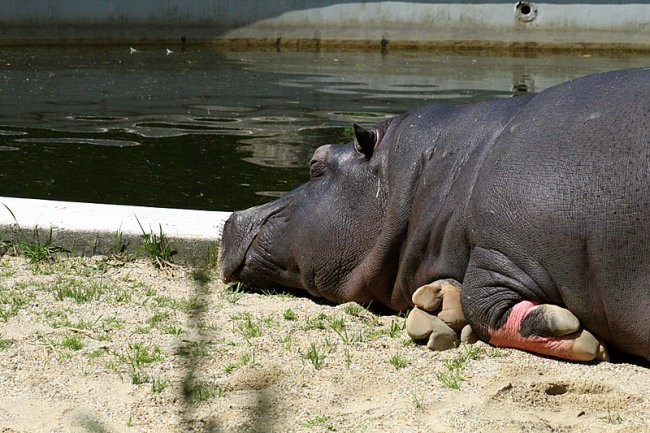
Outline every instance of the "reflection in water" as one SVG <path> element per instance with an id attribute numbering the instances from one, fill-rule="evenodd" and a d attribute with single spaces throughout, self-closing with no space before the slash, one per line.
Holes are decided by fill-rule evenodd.
<path id="1" fill-rule="evenodd" d="M 14 141 L 20 143 L 31 143 L 66 144 L 88 144 L 102 146 L 121 147 L 140 146 L 141 143 L 133 141 L 118 140 L 112 139 L 103 139 L 81 138 L 21 138 Z"/>
<path id="2" fill-rule="evenodd" d="M 229 52 L 193 47 L 169 57 L 157 47 L 137 47 L 137 56 L 122 47 L 112 48 L 0 48 L 0 91 L 4 96 L 0 109 L 0 150 L 3 156 L 3 167 L 0 171 L 0 195 L 200 209 L 232 210 L 266 202 L 306 181 L 310 156 L 319 145 L 350 141 L 352 120 L 368 126 L 397 114 L 432 102 L 463 103 L 536 91 L 587 73 L 648 64 L 648 57 L 517 56 L 513 57 L 440 53 Z"/>

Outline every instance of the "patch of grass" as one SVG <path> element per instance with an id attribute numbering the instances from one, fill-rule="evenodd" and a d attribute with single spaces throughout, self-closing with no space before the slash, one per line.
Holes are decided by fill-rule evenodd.
<path id="1" fill-rule="evenodd" d="M 228 302 L 233 304 L 242 298 L 245 294 L 242 283 L 236 283 L 238 284 L 231 285 L 223 289 L 221 293 L 220 297 Z"/>
<path id="2" fill-rule="evenodd" d="M 69 319 L 67 314 L 59 319 L 51 322 L 51 326 L 55 328 L 71 328 L 81 330 L 92 330 L 95 324 L 86 320 L 82 319 L 77 322 L 74 322 Z"/>
<path id="3" fill-rule="evenodd" d="M 22 308 L 34 300 L 36 296 L 32 293 L 22 292 L 14 288 L 12 289 L 0 289 L 0 321 L 6 322 L 12 317 L 16 316 Z"/>
<path id="4" fill-rule="evenodd" d="M 52 327 L 57 328 L 68 326 L 72 323 L 68 316 L 69 311 L 66 308 L 65 310 L 59 309 L 46 309 L 42 314 L 46 320 Z"/>
<path id="5" fill-rule="evenodd" d="M 5 350 L 7 349 L 13 345 L 13 341 L 14 340 L 10 339 L 3 338 L 1 334 L 0 335 L 0 352 L 1 350 Z"/>
<path id="6" fill-rule="evenodd" d="M 351 365 L 352 359 L 351 355 L 348 348 L 347 347 L 344 351 L 345 363 L 345 368 L 349 370 Z"/>
<path id="7" fill-rule="evenodd" d="M 111 296 L 111 300 L 114 302 L 124 304 L 130 303 L 132 300 L 132 294 L 131 292 L 124 289 L 119 288 L 115 290 L 114 290 Z"/>
<path id="8" fill-rule="evenodd" d="M 13 277 L 16 273 L 15 271 L 7 269 L 2 269 L 4 270 L 0 271 L 0 278 L 6 278 Z"/>
<path id="9" fill-rule="evenodd" d="M 225 390 L 214 383 L 206 381 L 202 381 L 191 379 L 184 383 L 183 394 L 190 400 L 198 402 L 204 402 L 217 397 L 224 397 L 228 394 Z"/>
<path id="10" fill-rule="evenodd" d="M 424 396 L 413 391 L 411 393 L 411 400 L 416 410 L 420 410 L 423 408 L 424 404 Z"/>
<path id="11" fill-rule="evenodd" d="M 170 381 L 165 379 L 153 379 L 152 382 L 152 392 L 157 393 L 161 393 L 170 385 Z"/>
<path id="12" fill-rule="evenodd" d="M 277 340 L 279 342 L 283 344 L 286 350 L 290 351 L 292 349 L 293 345 L 293 337 L 291 333 L 286 334 L 284 337 Z"/>
<path id="13" fill-rule="evenodd" d="M 171 313 L 157 313 L 152 316 L 146 321 L 150 326 L 154 327 L 164 322 L 168 322 L 171 317 Z"/>
<path id="14" fill-rule="evenodd" d="M 105 347 L 100 347 L 86 354 L 87 357 L 91 359 L 95 359 L 104 356 L 107 352 L 107 351 Z"/>
<path id="15" fill-rule="evenodd" d="M 38 227 L 35 227 L 33 233 L 33 239 L 19 241 L 14 244 L 15 251 L 19 254 L 27 258 L 31 263 L 35 264 L 54 261 L 54 255 L 58 252 L 63 251 L 63 249 L 52 244 L 52 227 L 49 231 L 49 235 L 47 240 L 41 240 Z"/>
<path id="16" fill-rule="evenodd" d="M 104 283 L 92 280 L 88 281 L 66 278 L 59 278 L 52 289 L 56 300 L 72 299 L 78 304 L 84 303 L 97 300 L 109 289 Z"/>
<path id="17" fill-rule="evenodd" d="M 325 416 L 318 414 L 307 420 L 303 423 L 302 424 L 303 427 L 311 428 L 323 425 L 330 419 L 326 416 Z"/>
<path id="18" fill-rule="evenodd" d="M 285 311 L 284 309 L 283 315 L 284 319 L 289 321 L 293 321 L 297 319 L 297 315 L 294 311 L 290 309 L 286 309 Z"/>
<path id="19" fill-rule="evenodd" d="M 179 336 L 187 332 L 182 328 L 175 325 L 168 325 L 164 327 L 163 326 L 162 330 L 164 334 Z"/>
<path id="20" fill-rule="evenodd" d="M 465 380 L 464 371 L 466 369 L 469 360 L 479 360 L 483 356 L 488 353 L 484 348 L 465 344 L 463 344 L 457 356 L 449 360 L 445 360 L 443 364 L 445 368 L 435 373 L 436 378 L 444 385 L 451 389 L 460 389 L 461 383 Z"/>
<path id="21" fill-rule="evenodd" d="M 475 345 L 462 344 L 462 349 L 463 353 L 462 357 L 468 360 L 479 360 L 484 356 L 488 354 L 488 352 L 485 348 Z"/>
<path id="22" fill-rule="evenodd" d="M 111 255 L 118 257 L 122 255 L 126 252 L 127 246 L 123 234 L 121 230 L 117 230 L 114 235 L 113 240 L 111 247 Z"/>
<path id="23" fill-rule="evenodd" d="M 315 343 L 311 343 L 308 350 L 303 354 L 301 356 L 303 360 L 307 360 L 311 362 L 313 366 L 317 369 L 322 369 L 326 355 Z"/>
<path id="24" fill-rule="evenodd" d="M 322 330 L 327 329 L 328 325 L 329 317 L 324 313 L 320 313 L 315 317 L 311 317 L 306 320 L 304 329 L 308 330 L 312 330 L 317 329 Z"/>
<path id="25" fill-rule="evenodd" d="M 250 341 L 251 337 L 252 338 L 258 337 L 262 335 L 262 329 L 259 324 L 254 321 L 249 313 L 239 316 L 234 316 L 231 318 L 233 321 L 233 330 L 241 335 L 246 341 Z"/>
<path id="26" fill-rule="evenodd" d="M 406 367 L 409 363 L 407 359 L 397 354 L 392 356 L 389 359 L 389 363 L 399 370 L 400 369 Z"/>
<path id="27" fill-rule="evenodd" d="M 145 371 L 140 368 L 135 368 L 131 373 L 131 378 L 132 384 L 137 385 L 148 383 L 150 380 L 150 376 Z"/>
<path id="28" fill-rule="evenodd" d="M 177 299 L 172 297 L 166 296 L 155 296 L 153 299 L 158 307 L 169 308 L 174 310 L 178 310 L 186 314 L 205 310 L 205 306 L 196 298 L 192 298 L 188 300 L 184 299 Z"/>
<path id="29" fill-rule="evenodd" d="M 329 319 L 329 325 L 332 330 L 338 335 L 345 344 L 358 343 L 365 342 L 366 338 L 362 330 L 355 333 L 348 333 L 347 327 L 345 322 L 343 318 L 337 317 Z"/>
<path id="30" fill-rule="evenodd" d="M 272 289 L 264 289 L 260 291 L 261 294 L 265 296 L 276 296 L 281 298 L 288 299 L 295 298 L 295 295 L 286 291 L 274 288 L 270 288 Z"/>
<path id="31" fill-rule="evenodd" d="M 124 321 L 115 316 L 111 316 L 102 319 L 102 329 L 105 331 L 109 331 L 117 329 L 122 329 L 124 326 Z"/>
<path id="32" fill-rule="evenodd" d="M 254 357 L 255 359 L 254 353 L 248 353 L 248 352 L 242 354 L 238 362 L 229 364 L 224 369 L 226 373 L 230 373 L 235 370 L 241 367 L 250 363 L 254 362 Z"/>
<path id="33" fill-rule="evenodd" d="M 340 317 L 331 317 L 333 318 L 329 318 L 329 326 L 333 331 L 337 332 L 337 333 L 346 329 L 346 324 L 344 319 Z"/>
<path id="34" fill-rule="evenodd" d="M 183 346 L 179 347 L 176 353 L 185 357 L 192 358 L 208 356 L 210 355 L 211 347 L 214 343 L 209 341 L 201 340 L 197 341 L 185 341 Z"/>
<path id="35" fill-rule="evenodd" d="M 409 338 L 402 340 L 402 345 L 403 347 L 416 346 L 417 344 L 417 342 Z"/>
<path id="36" fill-rule="evenodd" d="M 71 350 L 76 351 L 81 350 L 84 346 L 83 340 L 79 335 L 75 334 L 68 334 L 63 337 L 60 343 L 61 346 Z"/>
<path id="37" fill-rule="evenodd" d="M 362 306 L 356 303 L 352 302 L 348 303 L 343 306 L 344 311 L 348 314 L 355 317 L 359 317 L 360 315 L 366 311 L 366 309 Z"/>
<path id="38" fill-rule="evenodd" d="M 404 321 L 401 323 L 393 319 L 390 324 L 388 331 L 388 333 L 389 337 L 394 338 L 398 337 L 402 335 L 405 328 L 406 322 Z"/>
<path id="39" fill-rule="evenodd" d="M 260 324 L 268 328 L 275 328 L 279 327 L 279 325 L 278 321 L 274 318 L 270 316 L 266 317 L 263 317 L 259 319 Z"/>
<path id="40" fill-rule="evenodd" d="M 623 423 L 623 418 L 619 415 L 621 414 L 612 414 L 609 406 L 608 404 L 607 411 L 607 415 L 606 422 L 613 425 L 617 425 Z"/>
<path id="41" fill-rule="evenodd" d="M 200 284 L 207 284 L 213 281 L 214 277 L 210 270 L 202 268 L 194 268 L 191 272 L 191 279 Z"/>
<path id="42" fill-rule="evenodd" d="M 138 334 L 148 334 L 151 332 L 152 328 L 153 327 L 147 326 L 137 326 L 133 331 L 133 333 Z"/>
<path id="43" fill-rule="evenodd" d="M 121 268 L 126 265 L 122 262 L 114 262 L 108 257 L 102 257 L 96 261 L 89 264 L 85 264 L 82 268 L 77 271 L 77 273 L 88 277 L 91 273 L 105 274 L 110 269 Z"/>
<path id="44" fill-rule="evenodd" d="M 134 370 L 144 364 L 148 364 L 163 360 L 164 356 L 160 348 L 154 345 L 147 345 L 141 342 L 136 342 L 134 343 L 129 343 L 127 351 L 122 357 L 128 364 L 132 366 Z"/>
<path id="45" fill-rule="evenodd" d="M 140 227 L 143 234 L 141 236 L 141 245 L 138 251 L 140 252 L 144 251 L 151 261 L 153 265 L 160 269 L 169 266 L 171 263 L 172 249 L 167 237 L 163 232 L 161 225 L 159 223 L 159 234 L 154 233 L 150 228 L 150 233 L 146 233 L 137 216 L 136 219 Z"/>

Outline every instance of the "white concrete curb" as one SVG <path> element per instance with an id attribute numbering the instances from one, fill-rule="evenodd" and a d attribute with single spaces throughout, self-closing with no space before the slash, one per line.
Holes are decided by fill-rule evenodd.
<path id="1" fill-rule="evenodd" d="M 121 232 L 130 249 L 137 249 L 143 228 L 147 233 L 159 234 L 160 230 L 167 236 L 181 261 L 195 261 L 207 258 L 207 248 L 214 249 L 221 237 L 224 224 L 231 212 L 173 209 L 55 201 L 6 197 L 0 197 L 0 234 L 1 240 L 17 240 L 12 237 L 33 235 L 37 230 L 43 236 L 52 231 L 52 244 L 84 255 L 108 253 L 117 233 Z"/>

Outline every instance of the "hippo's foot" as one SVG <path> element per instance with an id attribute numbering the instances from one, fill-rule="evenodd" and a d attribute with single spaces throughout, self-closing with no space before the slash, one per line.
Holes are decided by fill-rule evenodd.
<path id="1" fill-rule="evenodd" d="M 446 280 L 439 280 L 419 288 L 413 293 L 412 300 L 416 307 L 409 313 L 406 325 L 407 334 L 414 340 L 422 340 L 428 338 L 427 346 L 432 350 L 446 350 L 458 346 L 457 332 L 467 325 L 460 304 L 460 292 L 461 284 L 454 280 L 448 279 Z"/>
<path id="2" fill-rule="evenodd" d="M 532 352 L 576 361 L 609 360 L 609 356 L 605 345 L 587 330 L 581 329 L 579 320 L 567 309 L 552 304 L 538 304 L 528 301 L 521 301 L 513 307 L 505 324 L 497 330 L 488 330 L 490 336 L 489 343 L 496 346 L 516 348 Z"/>

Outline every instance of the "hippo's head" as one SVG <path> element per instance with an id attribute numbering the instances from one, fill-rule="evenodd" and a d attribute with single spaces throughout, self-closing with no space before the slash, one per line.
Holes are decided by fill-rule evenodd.
<path id="1" fill-rule="evenodd" d="M 386 183 L 386 153 L 382 144 L 394 118 L 369 130 L 354 125 L 355 141 L 341 145 L 325 145 L 316 150 L 310 163 L 310 180 L 274 202 L 233 213 L 225 225 L 222 242 L 222 276 L 226 282 L 238 281 L 252 288 L 286 287 L 304 289 L 312 295 L 336 302 L 358 301 L 367 302 L 374 300 L 387 305 L 391 304 L 390 293 L 373 293 L 381 283 L 377 279 L 395 278 L 373 267 L 384 266 L 377 257 L 369 258 L 369 253 L 377 244 L 387 210 L 388 187 Z"/>

